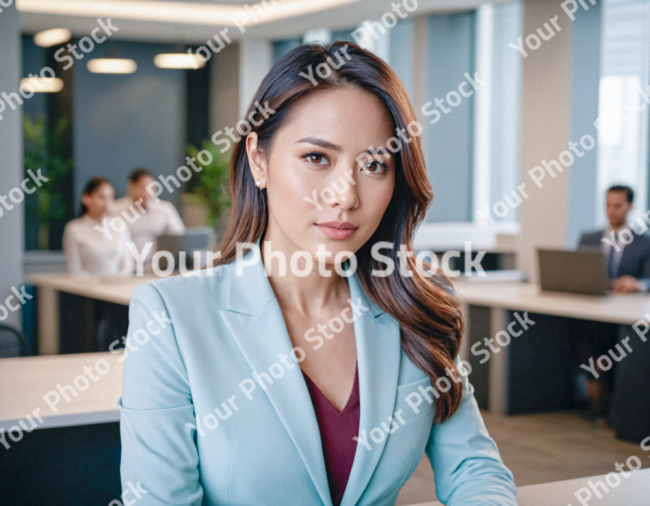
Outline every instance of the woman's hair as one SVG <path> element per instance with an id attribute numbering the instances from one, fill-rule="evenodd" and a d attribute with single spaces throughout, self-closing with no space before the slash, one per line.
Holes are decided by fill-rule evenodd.
<path id="1" fill-rule="evenodd" d="M 110 181 L 100 176 L 96 176 L 89 180 L 86 184 L 82 193 L 82 195 L 90 195 L 98 189 L 104 184 L 108 184 L 113 186 Z M 88 210 L 82 201 L 80 216 L 85 215 L 88 211 Z"/>
<path id="2" fill-rule="evenodd" d="M 401 328 L 401 345 L 408 357 L 435 382 L 449 372 L 458 373 L 454 361 L 458 353 L 463 326 L 460 304 L 449 290 L 450 282 L 442 273 L 427 278 L 417 270 L 414 255 L 406 255 L 409 269 L 414 273 L 412 277 L 403 277 L 397 267 L 390 276 L 380 277 L 371 275 L 372 269 L 383 270 L 386 266 L 371 256 L 372 245 L 380 241 L 388 241 L 394 245 L 388 256 L 399 266 L 398 252 L 402 243 L 412 253 L 411 242 L 416 226 L 422 221 L 433 198 L 432 188 L 427 176 L 420 137 L 414 137 L 412 142 L 403 144 L 396 156 L 395 186 L 392 198 L 378 228 L 369 240 L 356 254 L 358 264 L 357 275 L 368 296 L 383 310 L 397 320 Z M 416 121 L 415 113 L 402 83 L 396 74 L 383 60 L 354 44 L 337 41 L 324 46 L 307 44 L 298 47 L 279 60 L 264 78 L 243 118 L 257 119 L 248 128 L 258 134 L 258 145 L 263 155 L 268 154 L 275 134 L 286 121 L 295 105 L 310 93 L 341 88 L 364 90 L 373 94 L 385 105 L 392 118 L 394 128 L 406 129 L 409 124 Z M 232 198 L 232 209 L 227 230 L 220 246 L 222 257 L 216 264 L 229 263 L 237 257 L 236 244 L 256 241 L 266 230 L 268 216 L 266 191 L 257 189 L 249 167 L 246 146 L 246 134 L 235 144 L 230 163 L 230 183 Z M 440 422 L 449 418 L 459 406 L 462 398 L 462 384 L 451 377 L 445 383 L 452 385 L 445 393 L 439 387 L 435 401 L 435 421 Z M 276 111 L 266 120 L 259 111 L 263 107 Z"/>

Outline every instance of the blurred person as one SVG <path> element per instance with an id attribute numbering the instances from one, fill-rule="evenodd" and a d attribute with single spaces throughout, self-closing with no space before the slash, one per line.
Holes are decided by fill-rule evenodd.
<path id="1" fill-rule="evenodd" d="M 644 233 L 646 227 L 630 227 L 627 221 L 628 214 L 633 208 L 634 192 L 629 186 L 615 185 L 608 189 L 606 195 L 606 210 L 609 226 L 605 229 L 583 234 L 578 247 L 600 247 L 605 256 L 608 274 L 613 292 L 617 294 L 639 292 L 648 292 L 650 288 L 650 238 Z M 579 364 L 587 364 L 590 358 L 596 359 L 615 346 L 617 337 L 618 325 L 609 323 L 581 320 L 570 320 L 571 332 L 574 338 L 575 356 Z M 613 390 L 613 369 L 604 371 L 596 366 L 600 378 L 595 378 L 586 372 L 586 390 L 590 410 L 586 417 L 593 419 L 606 419 L 610 417 L 611 394 Z M 585 374 L 585 370 L 580 370 L 579 376 Z"/>
<path id="2" fill-rule="evenodd" d="M 634 191 L 628 186 L 617 185 L 609 188 L 606 195 L 606 210 L 609 226 L 605 229 L 583 234 L 580 240 L 579 246 L 596 246 L 601 248 L 607 259 L 607 267 L 612 289 L 615 293 L 646 292 L 650 291 L 650 238 L 644 233 L 638 233 L 627 224 L 627 215 L 633 208 Z M 621 237 L 622 230 L 628 231 Z"/>
<path id="3" fill-rule="evenodd" d="M 267 74 L 243 117 L 249 119 L 249 131 L 236 141 L 231 162 L 232 211 L 217 266 L 199 271 L 199 276 L 162 278 L 137 287 L 131 299 L 128 338 L 143 344 L 125 359 L 121 409 L 121 478 L 124 491 L 133 482 L 149 493 L 139 496 L 138 504 L 353 505 L 362 506 L 395 504 L 399 493 L 426 453 L 433 468 L 437 497 L 445 504 L 516 506 L 516 485 L 487 430 L 458 355 L 463 328 L 462 312 L 447 277 L 440 272 L 426 276 L 417 270 L 410 240 L 433 198 L 419 135 L 411 135 L 399 151 L 377 151 L 372 146 L 395 146 L 396 132 L 417 131 L 414 111 L 402 82 L 383 60 L 351 43 L 335 42 L 326 46 L 303 44 L 280 59 Z M 385 276 L 376 275 L 371 249 L 388 243 L 386 254 L 397 268 Z M 272 267 L 282 256 L 317 262 L 317 267 L 306 273 Z M 317 206 L 304 198 L 330 188 L 330 197 Z M 307 80 L 310 68 L 336 67 Z M 324 335 L 314 334 L 316 328 L 339 329 Z M 238 251 L 247 242 L 245 256 Z"/>
<path id="4" fill-rule="evenodd" d="M 82 196 L 81 216 L 66 224 L 63 236 L 63 248 L 68 272 L 73 274 L 116 275 L 126 276 L 133 273 L 135 265 L 133 256 L 129 250 L 128 243 L 131 239 L 128 229 L 124 227 L 123 231 L 111 230 L 110 236 L 101 232 L 102 222 L 106 216 L 114 198 L 114 189 L 112 184 L 107 180 L 101 177 L 93 177 L 85 186 Z"/>
<path id="5" fill-rule="evenodd" d="M 127 196 L 116 200 L 111 207 L 110 212 L 112 216 L 121 216 L 128 225 L 132 240 L 137 250 L 141 254 L 145 248 L 147 243 L 153 243 L 144 260 L 144 265 L 147 270 L 150 266 L 152 258 L 157 249 L 157 238 L 162 235 L 182 235 L 186 229 L 178 212 L 172 203 L 153 198 L 151 194 L 147 189 L 156 180 L 146 168 L 136 168 L 130 176 L 127 185 Z"/>

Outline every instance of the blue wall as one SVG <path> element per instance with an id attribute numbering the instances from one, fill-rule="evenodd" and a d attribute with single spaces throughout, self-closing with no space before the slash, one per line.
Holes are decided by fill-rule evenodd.
<path id="1" fill-rule="evenodd" d="M 299 38 L 294 38 L 290 39 L 280 40 L 273 42 L 273 62 L 275 63 L 281 59 L 285 55 L 302 44 L 302 40 Z"/>
<path id="2" fill-rule="evenodd" d="M 412 19 L 406 19 L 397 23 L 390 31 L 389 63 L 393 69 L 402 81 L 410 98 L 413 98 L 413 40 L 413 24 Z"/>
<path id="3" fill-rule="evenodd" d="M 576 142 L 584 135 L 589 134 L 597 141 L 599 134 L 593 123 L 598 116 L 599 98 L 599 88 L 601 73 L 601 50 L 602 2 L 598 2 L 587 11 L 581 11 L 572 24 L 572 51 L 571 114 L 571 141 Z M 597 200 L 604 205 L 604 195 L 598 195 L 597 147 L 580 157 L 575 156 L 575 161 L 569 170 L 569 182 L 567 206 L 567 224 L 566 241 L 569 248 L 577 246 L 582 232 L 593 230 L 596 221 L 595 212 Z"/>
<path id="4" fill-rule="evenodd" d="M 154 66 L 153 59 L 156 54 L 170 51 L 169 45 L 122 42 L 112 42 L 110 55 L 102 53 L 104 48 L 100 46 L 84 59 L 74 64 L 74 154 L 76 163 L 75 186 L 75 198 L 79 202 L 83 187 L 88 180 L 96 175 L 107 177 L 115 184 L 117 198 L 126 194 L 126 178 L 135 166 L 146 166 L 156 175 L 160 174 L 167 175 L 174 173 L 184 160 L 185 147 L 185 70 L 160 69 Z M 86 67 L 88 56 L 130 58 L 136 61 L 138 68 L 134 74 L 125 75 L 95 74 L 89 72 Z M 177 190 L 171 196 L 165 191 L 161 197 L 179 203 L 181 191 Z"/>

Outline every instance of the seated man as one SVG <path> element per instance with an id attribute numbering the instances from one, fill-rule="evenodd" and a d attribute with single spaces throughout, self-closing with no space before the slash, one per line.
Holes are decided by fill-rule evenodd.
<path id="1" fill-rule="evenodd" d="M 116 200 L 110 213 L 115 216 L 120 215 L 128 225 L 133 242 L 138 252 L 142 254 L 148 243 L 153 243 L 144 260 L 145 270 L 150 270 L 152 257 L 157 250 L 157 236 L 168 234 L 172 235 L 185 233 L 185 227 L 175 207 L 170 202 L 155 200 L 147 189 L 149 185 L 155 182 L 153 175 L 147 170 L 143 168 L 136 168 L 129 178 L 127 190 L 128 196 Z"/>
<path id="2" fill-rule="evenodd" d="M 634 191 L 626 186 L 613 186 L 607 190 L 606 201 L 606 210 L 609 223 L 608 228 L 590 233 L 583 234 L 580 241 L 580 246 L 595 246 L 601 248 L 607 259 L 607 267 L 612 289 L 615 293 L 644 292 L 650 291 L 650 238 L 643 233 L 648 229 L 645 225 L 630 227 L 627 222 L 627 216 L 633 206 Z M 587 364 L 590 358 L 596 359 L 615 346 L 618 328 L 617 324 L 582 320 L 570 320 L 572 334 L 575 338 L 575 355 L 580 364 Z M 608 394 L 612 389 L 613 370 L 607 371 L 598 370 L 599 378 L 594 378 L 587 372 L 587 394 L 590 400 L 591 410 L 590 417 L 595 418 L 608 416 Z"/>
<path id="3" fill-rule="evenodd" d="M 607 191 L 606 202 L 606 209 L 609 225 L 607 229 L 585 234 L 581 237 L 580 246 L 600 246 L 607 259 L 608 273 L 614 291 L 619 293 L 626 292 L 650 291 L 650 238 L 644 234 L 646 227 L 641 230 L 630 228 L 627 223 L 627 215 L 633 207 L 633 190 L 626 186 L 613 186 Z"/>

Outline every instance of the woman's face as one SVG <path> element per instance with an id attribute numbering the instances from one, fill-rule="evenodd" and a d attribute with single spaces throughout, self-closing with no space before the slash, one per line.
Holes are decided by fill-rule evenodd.
<path id="1" fill-rule="evenodd" d="M 107 183 L 103 183 L 91 193 L 82 196 L 82 202 L 87 210 L 87 214 L 92 218 L 96 220 L 101 220 L 106 214 L 110 205 L 114 199 L 114 191 L 113 186 Z"/>
<path id="2" fill-rule="evenodd" d="M 253 177 L 261 182 L 260 187 L 267 189 L 269 220 L 265 241 L 271 241 L 273 250 L 279 249 L 289 254 L 295 251 L 308 251 L 318 260 L 316 253 L 320 248 L 331 254 L 320 260 L 332 264 L 338 252 L 346 251 L 355 252 L 368 241 L 378 227 L 392 197 L 395 183 L 395 159 L 384 151 L 379 154 L 369 153 L 370 148 L 384 147 L 393 134 L 392 120 L 384 104 L 370 92 L 354 89 L 344 88 L 313 93 L 297 103 L 286 122 L 276 133 L 266 159 L 254 149 L 257 142 L 256 134 L 250 134 L 247 144 Z M 347 257 L 341 256 L 339 262 Z"/>

